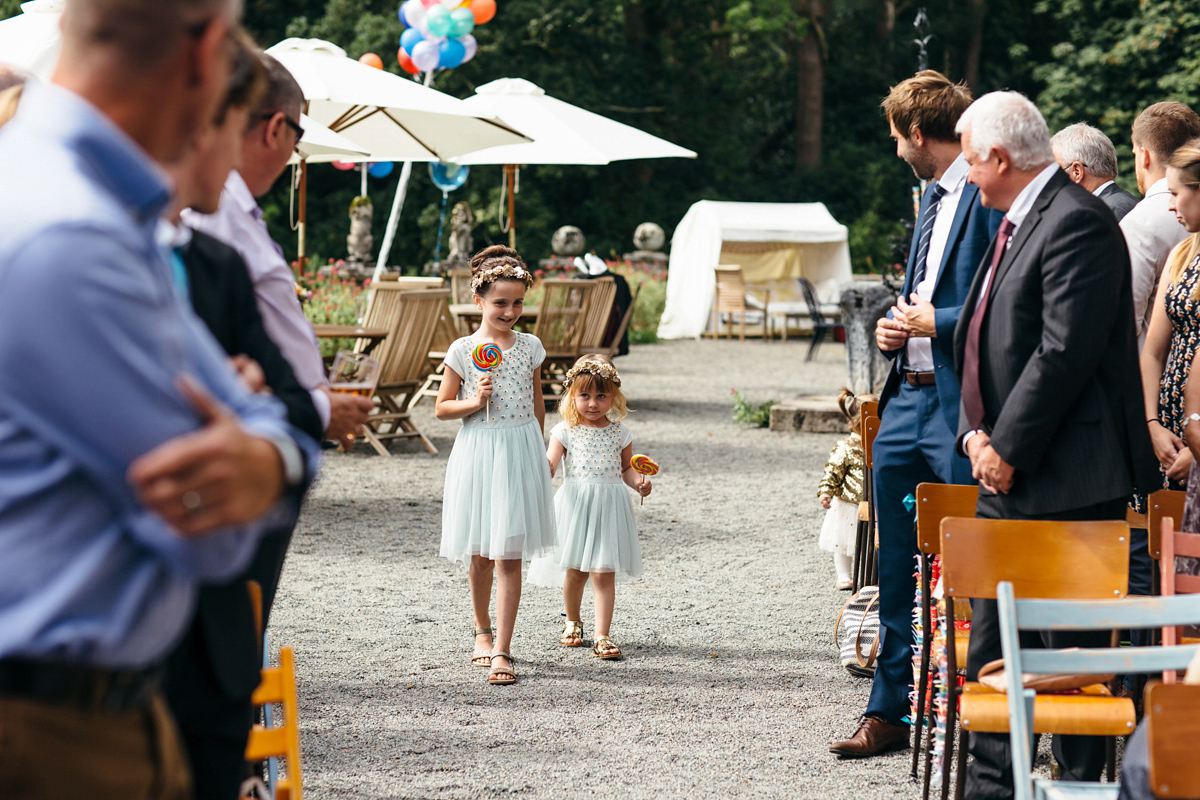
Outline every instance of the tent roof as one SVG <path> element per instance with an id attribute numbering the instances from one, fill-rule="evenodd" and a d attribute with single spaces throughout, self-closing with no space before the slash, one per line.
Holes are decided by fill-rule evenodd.
<path id="1" fill-rule="evenodd" d="M 763 203 L 702 200 L 694 204 L 677 227 L 672 239 L 673 245 L 680 236 L 693 235 L 697 226 L 720 228 L 723 241 L 757 241 L 810 243 L 847 241 L 848 229 L 835 220 L 823 203 Z"/>

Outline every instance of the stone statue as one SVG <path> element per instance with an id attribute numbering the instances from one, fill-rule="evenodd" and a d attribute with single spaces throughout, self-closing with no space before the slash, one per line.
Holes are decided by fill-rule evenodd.
<path id="1" fill-rule="evenodd" d="M 553 235 L 551 245 L 555 255 L 569 259 L 582 255 L 585 250 L 586 241 L 582 231 L 574 226 L 561 226 Z"/>
<path id="2" fill-rule="evenodd" d="M 365 264 L 373 261 L 373 237 L 371 231 L 373 208 L 371 201 L 365 195 L 355 198 L 350 207 L 349 214 L 351 222 L 350 233 L 347 238 L 348 260 L 354 262 Z"/>
<path id="3" fill-rule="evenodd" d="M 644 222 L 637 226 L 634 234 L 633 241 L 636 249 L 640 251 L 660 251 L 665 242 L 665 233 L 660 226 L 652 222 Z"/>
<path id="4" fill-rule="evenodd" d="M 453 207 L 450 217 L 450 241 L 447 262 L 451 265 L 467 265 L 472 254 L 473 246 L 471 231 L 475 222 L 473 214 L 467 202 L 461 200 Z"/>

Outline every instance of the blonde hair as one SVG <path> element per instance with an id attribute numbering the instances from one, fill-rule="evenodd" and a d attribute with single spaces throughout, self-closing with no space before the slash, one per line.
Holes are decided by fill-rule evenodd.
<path id="1" fill-rule="evenodd" d="M 850 427 L 851 432 L 863 435 L 862 422 L 862 407 L 867 402 L 878 402 L 878 396 L 873 394 L 866 394 L 856 395 L 849 387 L 843 387 L 839 394 L 837 402 Z"/>
<path id="2" fill-rule="evenodd" d="M 1167 161 L 1167 165 L 1180 171 L 1187 185 L 1193 189 L 1200 188 L 1200 138 L 1191 140 L 1176 150 Z M 1200 234 L 1192 234 L 1174 249 L 1172 258 L 1167 265 L 1169 284 L 1177 283 L 1183 276 L 1184 271 L 1200 254 Z M 1191 293 L 1190 300 L 1200 300 L 1200 281 Z"/>
<path id="3" fill-rule="evenodd" d="M 611 421 L 619 421 L 628 415 L 627 401 L 621 389 L 621 380 L 609 357 L 598 355 L 585 355 L 577 360 L 567 375 L 565 389 L 559 401 L 558 411 L 563 420 L 571 427 L 579 425 L 582 419 L 575 404 L 575 398 L 580 392 L 603 393 L 612 397 L 612 405 L 609 413 Z"/>

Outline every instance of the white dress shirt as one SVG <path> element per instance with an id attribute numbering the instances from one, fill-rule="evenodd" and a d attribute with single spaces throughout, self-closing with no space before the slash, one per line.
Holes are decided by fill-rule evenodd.
<path id="1" fill-rule="evenodd" d="M 330 398 L 319 388 L 327 384 L 326 374 L 313 328 L 303 311 L 295 291 L 295 278 L 278 245 L 271 239 L 260 208 L 240 174 L 235 170 L 230 173 L 223 190 L 218 211 L 210 216 L 185 210 L 183 219 L 189 226 L 208 234 L 234 248 L 246 262 L 266 332 L 290 364 L 299 383 L 309 391 L 324 427 L 328 427 L 331 414 Z"/>
<path id="2" fill-rule="evenodd" d="M 943 258 L 947 249 L 949 235 L 959 202 L 963 193 L 969 167 L 961 153 L 944 172 L 938 184 L 945 189 L 945 194 L 940 198 L 932 229 L 924 276 L 914 289 L 921 301 L 931 301 L 940 274 Z M 923 372 L 934 370 L 931 337 L 910 337 L 906 345 L 906 363 L 909 370 Z"/>
<path id="3" fill-rule="evenodd" d="M 1005 245 L 1006 251 L 1015 238 L 1024 220 L 1032 209 L 1036 200 L 1051 179 L 1056 173 L 1061 171 L 1057 164 L 1052 162 L 1047 166 L 1024 187 L 1014 200 L 1005 216 L 1012 226 L 1009 237 Z M 983 290 L 990 290 L 991 285 L 994 260 L 994 255 L 989 264 L 982 286 Z M 976 300 L 976 309 L 985 295 L 982 290 Z"/>
<path id="4" fill-rule="evenodd" d="M 1100 197 L 1103 191 L 1109 186 L 1114 184 L 1114 180 L 1108 180 L 1092 191 L 1092 194 L 1097 197 Z"/>
<path id="5" fill-rule="evenodd" d="M 1170 251 L 1189 234 L 1179 223 L 1174 213 L 1167 208 L 1171 197 L 1164 177 L 1153 184 L 1144 197 L 1119 223 L 1125 237 L 1131 262 L 1134 315 L 1140 352 L 1150 320 L 1160 276 Z"/>

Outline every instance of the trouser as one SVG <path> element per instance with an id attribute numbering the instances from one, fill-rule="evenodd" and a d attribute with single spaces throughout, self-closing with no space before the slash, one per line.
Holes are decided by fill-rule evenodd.
<path id="1" fill-rule="evenodd" d="M 86 709 L 0 694 L 0 798 L 19 798 L 23 800 L 60 800 L 64 798 L 86 798 L 90 800 L 128 800 L 135 797 L 150 800 L 187 800 L 190 794 L 190 777 L 178 733 L 162 696 L 156 693 L 144 705 L 126 710 Z"/>
<path id="2" fill-rule="evenodd" d="M 971 732 L 968 750 L 972 758 L 967 767 L 966 796 L 974 800 L 1006 800 L 1013 797 L 1012 754 L 1009 734 Z M 1063 780 L 1098 781 L 1105 765 L 1105 750 L 1103 737 L 1054 735 L 1051 752 L 1061 766 Z M 1002 657 L 997 602 L 993 599 L 972 600 L 972 621 L 967 663 L 967 681 L 976 681 L 982 665 Z M 1109 631 L 1049 632 L 1021 631 L 1020 643 L 1023 648 L 1105 647 L 1112 641 Z M 1094 520 L 1125 520 L 1126 498 L 1118 498 L 1090 506 L 1040 516 L 1036 518 L 1079 521 Z M 993 519 L 1022 519 L 1004 498 L 981 492 L 977 517 Z"/>
<path id="3" fill-rule="evenodd" d="M 1155 796 L 1150 788 L 1148 745 L 1144 723 L 1126 740 L 1122 758 L 1119 780 L 1120 786 L 1117 800 L 1155 800 Z"/>
<path id="4" fill-rule="evenodd" d="M 935 384 L 916 387 L 901 382 L 897 394 L 887 403 L 873 447 L 874 492 L 879 538 L 879 613 L 882 642 L 865 715 L 878 716 L 895 725 L 908 722 L 911 706 L 909 698 L 913 677 L 912 618 L 916 588 L 916 557 L 915 512 L 905 507 L 904 500 L 922 482 L 972 484 L 969 462 L 954 452 L 954 436 L 941 409 Z"/>
<path id="5" fill-rule="evenodd" d="M 1149 596 L 1153 594 L 1152 587 L 1154 560 L 1149 553 L 1148 542 L 1148 533 L 1146 529 L 1131 529 L 1129 575 L 1129 595 Z M 1146 674 L 1131 674 L 1124 677 L 1123 682 L 1135 696 L 1140 696 L 1147 678 Z M 1130 630 L 1130 641 L 1133 646 L 1147 646 L 1151 644 L 1152 633 L 1145 629 Z"/>

